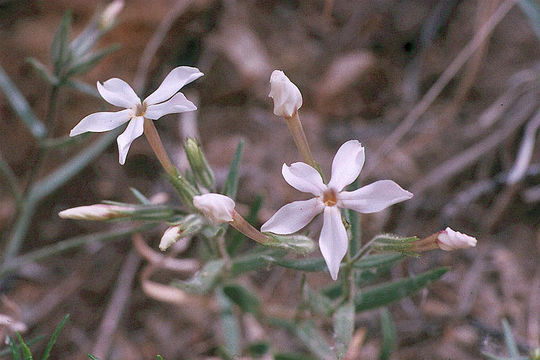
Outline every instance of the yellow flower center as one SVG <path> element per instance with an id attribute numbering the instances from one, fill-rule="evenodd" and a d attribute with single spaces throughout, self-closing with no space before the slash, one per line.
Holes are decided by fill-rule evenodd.
<path id="1" fill-rule="evenodd" d="M 331 189 L 327 189 L 323 194 L 323 200 L 322 198 L 323 203 L 327 206 L 335 206 L 337 203 L 337 192 L 333 189 L 329 188 Z"/>
<path id="2" fill-rule="evenodd" d="M 140 105 L 139 103 L 135 109 L 135 117 L 144 116 L 145 113 L 147 109 L 147 104 L 144 102 L 143 101 Z"/>

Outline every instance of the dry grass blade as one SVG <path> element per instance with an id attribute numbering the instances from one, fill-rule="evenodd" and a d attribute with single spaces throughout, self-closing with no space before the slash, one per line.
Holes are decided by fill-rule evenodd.
<path id="1" fill-rule="evenodd" d="M 181 273 L 191 273 L 196 271 L 199 269 L 200 265 L 198 261 L 193 259 L 175 259 L 161 254 L 155 251 L 148 246 L 140 234 L 135 234 L 132 239 L 134 246 L 138 254 L 157 267 Z M 190 243 L 188 238 L 179 239 L 180 246 L 183 243 Z"/>
<path id="2" fill-rule="evenodd" d="M 457 73 L 466 62 L 477 50 L 484 42 L 494 29 L 497 24 L 501 21 L 517 2 L 517 0 L 507 0 L 499 6 L 497 10 L 465 47 L 461 51 L 429 90 L 394 131 L 389 135 L 374 155 L 371 161 L 367 165 L 366 171 L 369 174 L 379 162 L 378 160 L 389 152 L 407 133 L 435 100 L 450 81 Z"/>
<path id="3" fill-rule="evenodd" d="M 141 260 L 137 253 L 133 250 L 131 250 L 125 261 L 117 281 L 116 287 L 109 302 L 104 316 L 101 322 L 97 333 L 98 337 L 91 353 L 98 358 L 105 359 L 113 342 L 114 336 L 124 309 L 127 305 L 130 298 L 133 284 L 136 272 L 140 264 Z"/>

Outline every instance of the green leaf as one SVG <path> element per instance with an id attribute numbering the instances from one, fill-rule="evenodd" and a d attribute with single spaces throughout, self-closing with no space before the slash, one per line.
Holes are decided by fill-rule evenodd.
<path id="1" fill-rule="evenodd" d="M 10 349 L 10 352 L 13 358 L 13 360 L 22 360 L 21 357 L 20 353 L 19 348 L 10 336 L 8 336 L 8 341 Z"/>
<path id="2" fill-rule="evenodd" d="M 91 354 L 87 354 L 88 358 L 92 360 L 99 360 L 98 358 Z"/>
<path id="3" fill-rule="evenodd" d="M 529 19 L 530 24 L 534 31 L 537 37 L 540 39 L 540 10 L 538 4 L 535 0 L 520 0 L 518 3 L 523 11 Z"/>
<path id="4" fill-rule="evenodd" d="M 45 149 L 63 148 L 70 145 L 81 142 L 81 141 L 89 136 L 89 133 L 84 133 L 86 134 L 79 137 L 71 137 L 68 135 L 55 138 L 49 138 L 42 140 L 41 146 Z"/>
<path id="5" fill-rule="evenodd" d="M 40 336 L 35 337 L 30 340 L 27 340 L 26 343 L 29 347 L 30 346 L 39 342 L 44 339 L 44 336 L 40 335 Z M 1 351 L 0 352 L 0 358 L 1 358 L 8 355 L 12 355 L 13 358 L 13 356 L 11 346 L 8 346 L 10 347 Z M 15 349 L 15 351 L 19 351 L 20 347 L 19 345 L 15 344 L 14 343 Z M 11 339 L 12 338 L 8 339 L 8 345 L 11 345 L 9 344 Z"/>
<path id="6" fill-rule="evenodd" d="M 290 353 L 276 353 L 274 356 L 274 360 L 313 360 L 314 358 L 310 356 L 302 354 Z"/>
<path id="7" fill-rule="evenodd" d="M 26 58 L 26 62 L 30 64 L 37 72 L 49 85 L 54 86 L 55 86 L 59 84 L 59 82 L 58 78 L 49 71 L 46 66 L 34 58 Z"/>
<path id="8" fill-rule="evenodd" d="M 58 336 L 60 332 L 71 315 L 67 314 L 66 314 L 62 320 L 56 328 L 50 340 L 49 341 L 41 359 L 42 360 L 46 360 L 49 358 L 51 350 L 56 342 Z"/>
<path id="9" fill-rule="evenodd" d="M 22 337 L 18 332 L 17 335 L 20 345 L 21 346 L 24 359 L 25 360 L 32 360 L 32 354 L 29 348 L 24 341 Z"/>
<path id="10" fill-rule="evenodd" d="M 379 262 L 375 267 L 357 269 L 354 274 L 355 278 L 355 282 L 357 287 L 362 288 L 372 283 L 386 275 L 394 265 L 395 261 Z M 400 259 L 405 255 L 399 254 L 390 254 L 393 255 L 398 255 Z"/>
<path id="11" fill-rule="evenodd" d="M 303 322 L 294 326 L 293 330 L 298 338 L 302 341 L 306 348 L 310 351 L 321 360 L 327 360 L 336 359 L 336 358 L 330 346 L 326 340 L 323 336 L 318 330 L 313 322 L 309 320 Z"/>
<path id="12" fill-rule="evenodd" d="M 505 319 L 503 319 L 502 322 L 504 337 L 507 349 L 512 359 L 517 358 L 520 356 L 519 351 L 510 327 L 508 321 Z"/>
<path id="13" fill-rule="evenodd" d="M 324 316 L 330 316 L 333 312 L 335 307 L 331 300 L 327 297 L 318 292 L 312 290 L 305 282 L 302 288 L 302 295 L 304 303 L 313 313 Z"/>
<path id="14" fill-rule="evenodd" d="M 365 270 L 394 264 L 398 261 L 404 258 L 405 256 L 401 254 L 372 254 L 374 255 L 369 255 L 362 258 L 353 264 L 354 269 L 361 269 Z"/>
<path id="15" fill-rule="evenodd" d="M 151 203 L 149 199 L 138 190 L 136 188 L 132 187 L 129 188 L 132 193 L 137 199 L 141 204 L 146 205 L 150 205 Z"/>
<path id="16" fill-rule="evenodd" d="M 271 346 L 267 343 L 262 341 L 258 341 L 250 344 L 246 347 L 246 353 L 253 357 L 257 357 L 255 358 L 261 357 L 269 352 Z"/>
<path id="17" fill-rule="evenodd" d="M 56 32 L 54 36 L 53 41 L 51 45 L 51 51 L 50 55 L 53 62 L 54 70 L 55 74 L 59 74 L 64 64 L 68 61 L 69 47 L 68 41 L 70 26 L 71 28 L 71 19 L 72 19 L 70 11 L 66 11 Z"/>
<path id="18" fill-rule="evenodd" d="M 276 258 L 268 256 L 263 257 L 270 262 L 274 264 L 282 267 L 301 271 L 310 272 L 317 272 L 326 271 L 327 267 L 325 262 L 323 258 L 312 258 L 292 259 Z"/>
<path id="19" fill-rule="evenodd" d="M 244 142 L 243 140 L 239 141 L 239 142 L 232 161 L 229 170 L 225 183 L 223 191 L 223 194 L 226 195 L 234 200 L 236 196 L 238 186 L 239 174 L 239 168 L 242 155 L 243 148 Z"/>
<path id="20" fill-rule="evenodd" d="M 241 333 L 239 320 L 237 318 L 234 313 L 233 304 L 228 297 L 224 293 L 222 288 L 217 289 L 215 294 L 218 306 L 220 310 L 219 314 L 224 344 L 224 350 L 232 356 L 233 358 L 241 354 Z"/>
<path id="21" fill-rule="evenodd" d="M 100 61 L 106 56 L 112 53 L 120 48 L 120 44 L 115 44 L 111 46 L 95 53 L 91 53 L 78 59 L 72 63 L 67 72 L 66 77 L 69 77 L 77 75 L 82 75 L 90 70 Z"/>
<path id="22" fill-rule="evenodd" d="M 163 357 L 161 355 L 157 355 L 157 360 L 163 360 Z"/>
<path id="23" fill-rule="evenodd" d="M 313 360 L 313 357 L 306 355 L 302 354 L 284 353 L 278 353 L 274 355 L 274 360 Z"/>
<path id="24" fill-rule="evenodd" d="M 243 312 L 247 313 L 258 314 L 260 309 L 260 303 L 258 298 L 252 293 L 245 288 L 238 284 L 230 284 L 223 287 L 223 293 L 234 303 L 240 307 Z"/>
<path id="25" fill-rule="evenodd" d="M 396 330 L 392 320 L 391 315 L 388 309 L 384 308 L 381 313 L 381 319 L 382 339 L 381 350 L 378 359 L 381 360 L 389 360 L 392 353 L 396 347 L 397 342 L 396 337 Z"/>
<path id="26" fill-rule="evenodd" d="M 50 245 L 41 247 L 35 251 L 28 252 L 23 255 L 13 258 L 0 267 L 0 277 L 27 264 L 35 262 L 76 248 L 82 246 L 91 242 L 120 240 L 128 238 L 132 234 L 138 232 L 144 232 L 156 227 L 156 224 L 143 224 L 143 225 L 126 228 L 119 228 L 98 233 L 87 235 L 78 236 L 68 239 L 56 242 Z"/>
<path id="27" fill-rule="evenodd" d="M 287 252 L 281 249 L 277 249 L 267 248 L 263 246 L 257 246 L 254 250 L 232 259 L 231 274 L 236 277 L 241 274 L 246 272 L 255 271 L 268 266 L 269 261 L 264 258 L 268 256 L 275 258 L 284 256 Z"/>
<path id="28" fill-rule="evenodd" d="M 189 293 L 196 294 L 205 294 L 212 289 L 217 282 L 222 272 L 225 262 L 220 259 L 218 260 L 213 260 L 205 264 L 203 268 L 196 273 L 195 273 L 193 277 L 187 281 L 174 280 L 171 285 L 179 288 Z"/>
<path id="29" fill-rule="evenodd" d="M 355 310 L 352 302 L 347 302 L 338 308 L 334 314 L 333 319 L 335 342 L 335 350 L 337 358 L 341 360 L 345 357 L 354 332 Z"/>
<path id="30" fill-rule="evenodd" d="M 41 139 L 45 138 L 47 134 L 47 130 L 45 126 L 35 115 L 24 97 L 12 82 L 1 66 L 0 67 L 0 87 L 4 93 L 5 97 L 16 114 L 25 124 L 36 139 Z"/>
<path id="31" fill-rule="evenodd" d="M 493 355 L 492 355 L 488 353 L 482 352 L 483 355 L 487 358 L 491 360 L 513 360 L 511 359 L 500 357 Z"/>
<path id="32" fill-rule="evenodd" d="M 97 91 L 96 87 L 90 85 L 82 81 L 74 79 L 70 79 L 65 82 L 66 85 L 80 92 L 91 96 L 97 98 L 101 99 L 101 96 L 100 96 L 98 91 Z"/>
<path id="33" fill-rule="evenodd" d="M 391 282 L 386 283 L 362 290 L 355 298 L 356 312 L 360 312 L 382 306 L 385 306 L 393 302 L 403 298 L 409 296 L 428 285 L 430 283 L 438 279 L 447 272 L 450 268 L 442 267 L 411 277 Z"/>

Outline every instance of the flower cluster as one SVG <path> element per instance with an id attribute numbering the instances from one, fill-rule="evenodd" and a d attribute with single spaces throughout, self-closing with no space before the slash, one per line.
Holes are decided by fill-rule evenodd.
<path id="1" fill-rule="evenodd" d="M 342 208 L 362 213 L 372 213 L 381 211 L 394 204 L 410 199 L 414 195 L 390 180 L 381 180 L 351 191 L 345 189 L 359 177 L 365 161 L 365 149 L 358 140 L 349 140 L 339 148 L 333 160 L 330 180 L 325 184 L 318 165 L 313 158 L 299 118 L 298 112 L 302 104 L 302 96 L 299 90 L 282 71 L 275 70 L 270 77 L 271 90 L 269 96 L 274 100 L 274 114 L 285 118 L 294 140 L 305 161 L 282 165 L 282 174 L 286 182 L 299 191 L 312 194 L 313 199 L 296 201 L 281 207 L 258 231 L 235 211 L 235 202 L 225 195 L 214 193 L 200 194 L 197 189 L 182 181 L 166 154 L 154 129 L 147 134 L 147 124 L 167 114 L 196 110 L 196 106 L 179 91 L 182 87 L 203 75 L 197 68 L 180 66 L 170 72 L 156 91 L 142 101 L 125 81 L 115 78 L 97 84 L 98 91 L 108 103 L 125 109 L 115 112 L 100 112 L 86 116 L 73 129 L 70 135 L 74 136 L 86 132 L 101 132 L 113 129 L 127 122 L 128 126 L 118 138 L 119 162 L 124 164 L 131 143 L 144 132 L 158 157 L 173 180 L 178 181 L 179 193 L 189 194 L 182 199 L 200 213 L 186 216 L 181 221 L 171 224 L 161 239 L 160 249 L 165 250 L 180 238 L 196 233 L 205 225 L 217 226 L 226 222 L 250 238 L 264 245 L 270 246 L 283 245 L 310 248 L 296 238 L 286 236 L 297 232 L 306 226 L 319 214 L 323 213 L 323 223 L 319 238 L 319 247 L 332 278 L 336 281 L 341 263 L 349 248 L 348 234 L 342 218 Z M 413 244 L 412 251 L 424 251 L 439 248 L 445 251 L 476 246 L 475 238 L 448 228 Z M 195 181 L 210 191 L 214 187 L 214 177 L 197 142 L 189 138 L 185 147 Z M 111 205 L 95 205 L 65 210 L 59 215 L 66 218 L 104 220 L 128 216 L 130 209 Z M 200 215 L 210 220 L 206 222 Z"/>

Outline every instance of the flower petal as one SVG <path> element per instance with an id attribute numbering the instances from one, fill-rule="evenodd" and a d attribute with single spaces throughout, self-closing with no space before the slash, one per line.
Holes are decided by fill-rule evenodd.
<path id="1" fill-rule="evenodd" d="M 168 100 L 184 86 L 204 75 L 197 68 L 185 66 L 181 66 L 172 70 L 166 77 L 160 86 L 150 95 L 144 100 L 149 105 L 153 105 Z"/>
<path id="2" fill-rule="evenodd" d="M 119 160 L 120 164 L 124 164 L 131 144 L 135 139 L 143 134 L 144 126 L 144 117 L 134 117 L 129 123 L 125 130 L 122 134 L 118 136 L 117 140 L 119 151 Z"/>
<path id="3" fill-rule="evenodd" d="M 100 112 L 88 115 L 79 122 L 70 132 L 70 136 L 75 136 L 87 132 L 103 132 L 111 130 L 130 120 L 131 116 L 131 110 L 126 109 L 116 112 Z"/>
<path id="4" fill-rule="evenodd" d="M 322 181 L 320 174 L 312 167 L 302 162 L 297 162 L 288 166 L 284 163 L 282 169 L 282 174 L 287 183 L 296 189 L 303 192 L 308 192 L 316 196 L 321 196 L 326 189 L 326 185 Z"/>
<path id="5" fill-rule="evenodd" d="M 358 176 L 363 166 L 365 158 L 364 148 L 358 140 L 351 140 L 344 143 L 337 152 L 333 160 L 332 167 L 332 172 L 331 179 L 328 184 L 328 187 L 333 188 L 339 192 L 346 186 L 352 183 Z"/>
<path id="6" fill-rule="evenodd" d="M 105 100 L 111 104 L 119 107 L 130 108 L 137 106 L 140 102 L 139 98 L 129 84 L 122 80 L 117 78 L 111 78 L 103 83 L 97 82 L 97 88 L 100 94 Z"/>
<path id="7" fill-rule="evenodd" d="M 335 206 L 329 206 L 324 209 L 324 220 L 319 239 L 319 247 L 329 270 L 331 277 L 336 281 L 341 261 L 347 252 L 348 244 L 348 239 L 346 230 L 343 224 L 339 208 Z"/>
<path id="8" fill-rule="evenodd" d="M 282 207 L 266 222 L 262 225 L 261 230 L 263 232 L 272 232 L 278 234 L 291 234 L 301 229 L 311 222 L 312 219 L 322 211 L 324 206 L 320 200 L 314 197 L 313 199 L 293 202 Z"/>
<path id="9" fill-rule="evenodd" d="M 196 110 L 198 108 L 181 93 L 178 93 L 169 100 L 165 102 L 158 104 L 148 106 L 148 107 L 145 113 L 145 117 L 151 119 L 156 120 L 165 115 L 173 113 L 178 113 Z"/>
<path id="10" fill-rule="evenodd" d="M 350 192 L 342 191 L 338 196 L 339 206 L 353 210 L 362 213 L 371 213 L 380 211 L 396 203 L 412 198 L 413 194 L 403 189 L 396 183 L 390 180 L 381 180 L 360 188 L 360 189 Z"/>

